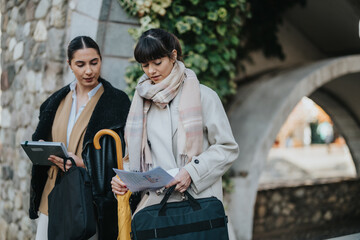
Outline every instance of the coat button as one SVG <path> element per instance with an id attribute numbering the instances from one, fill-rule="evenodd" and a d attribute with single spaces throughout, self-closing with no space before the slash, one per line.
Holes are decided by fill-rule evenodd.
<path id="1" fill-rule="evenodd" d="M 194 160 L 195 164 L 199 164 L 199 160 L 197 159 Z"/>

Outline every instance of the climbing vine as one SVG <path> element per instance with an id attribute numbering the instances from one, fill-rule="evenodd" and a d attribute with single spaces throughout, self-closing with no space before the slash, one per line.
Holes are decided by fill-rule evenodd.
<path id="1" fill-rule="evenodd" d="M 250 60 L 249 53 L 255 50 L 261 50 L 266 58 L 276 57 L 282 60 L 286 57 L 283 52 L 277 36 L 279 26 L 282 22 L 282 17 L 286 10 L 298 4 L 305 5 L 307 0 L 214 0 L 210 1 L 206 0 L 117 0 L 129 15 L 139 17 L 141 27 L 129 29 L 129 33 L 137 40 L 143 32 L 151 28 L 163 28 L 175 34 L 179 38 L 183 49 L 185 65 L 196 72 L 200 81 L 215 90 L 223 101 L 236 92 L 236 85 L 234 81 L 237 70 L 244 71 L 242 63 L 245 60 Z M 133 64 L 127 70 L 126 79 L 128 86 L 127 92 L 132 96 L 137 80 L 143 73 L 138 64 Z"/>
<path id="2" fill-rule="evenodd" d="M 183 49 L 185 65 L 195 71 L 200 82 L 215 90 L 223 100 L 228 96 L 235 93 L 236 85 L 233 80 L 236 74 L 236 70 L 238 50 L 241 42 L 242 31 L 245 20 L 251 16 L 247 0 L 218 0 L 214 1 L 202 0 L 119 0 L 120 4 L 130 15 L 139 17 L 140 21 L 140 27 L 130 29 L 129 33 L 137 40 L 143 32 L 151 28 L 162 28 L 175 34 L 179 39 Z M 138 64 L 134 64 L 127 69 L 126 78 L 129 93 L 133 93 L 137 79 L 141 76 L 142 72 Z"/>

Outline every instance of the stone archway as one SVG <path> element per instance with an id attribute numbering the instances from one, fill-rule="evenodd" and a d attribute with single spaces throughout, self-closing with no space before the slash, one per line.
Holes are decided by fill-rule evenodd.
<path id="1" fill-rule="evenodd" d="M 345 107 L 352 110 L 344 114 L 344 105 L 339 103 L 338 99 L 334 98 L 329 94 L 324 94 L 327 84 L 331 82 L 346 80 L 349 76 L 360 72 L 360 55 L 344 57 L 324 60 L 279 73 L 272 76 L 268 75 L 241 87 L 228 112 L 231 125 L 240 149 L 240 154 L 232 169 L 234 176 L 235 189 L 231 196 L 230 208 L 236 210 L 229 212 L 238 239 L 251 239 L 252 228 L 253 210 L 260 175 L 268 153 L 282 125 L 291 111 L 303 96 L 310 96 L 324 106 L 334 120 L 339 126 L 341 133 L 346 139 L 358 172 L 360 148 L 359 146 L 360 130 L 359 120 L 360 116 L 359 110 L 354 109 L 354 105 Z M 347 90 L 360 89 L 360 81 L 352 81 Z M 337 95 L 338 87 L 332 86 L 333 95 Z M 350 131 L 345 126 L 352 127 Z M 359 102 L 358 99 L 351 100 Z M 346 89 L 341 91 L 346 93 Z M 348 125 L 350 120 L 352 125 Z"/>

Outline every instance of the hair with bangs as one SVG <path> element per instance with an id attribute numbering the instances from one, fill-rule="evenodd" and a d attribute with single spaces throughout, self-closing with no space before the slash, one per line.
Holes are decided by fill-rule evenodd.
<path id="1" fill-rule="evenodd" d="M 161 58 L 166 57 L 172 58 L 172 51 L 175 49 L 177 52 L 177 60 L 182 61 L 182 52 L 181 47 L 179 41 L 176 36 L 162 29 L 150 29 L 142 34 L 135 48 L 134 52 L 134 56 L 137 62 L 141 63 L 145 63 L 153 60 Z"/>

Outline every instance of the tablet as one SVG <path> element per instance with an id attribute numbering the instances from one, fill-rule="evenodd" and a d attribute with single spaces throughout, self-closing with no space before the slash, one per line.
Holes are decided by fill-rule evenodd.
<path id="1" fill-rule="evenodd" d="M 54 165 L 51 161 L 47 160 L 50 155 L 54 155 L 62 158 L 66 158 L 68 157 L 67 150 L 65 146 L 62 142 L 55 142 L 33 141 L 25 141 L 21 143 L 21 145 L 27 155 L 34 165 L 42 165 L 49 166 Z"/>

